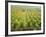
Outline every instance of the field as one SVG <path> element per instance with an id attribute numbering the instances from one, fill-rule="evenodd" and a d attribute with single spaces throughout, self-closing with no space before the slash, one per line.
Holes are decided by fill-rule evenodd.
<path id="1" fill-rule="evenodd" d="M 34 30 L 40 30 L 41 28 L 41 7 L 39 6 L 23 6 L 11 5 L 11 31 L 27 31 L 31 30 L 29 31 Z"/>

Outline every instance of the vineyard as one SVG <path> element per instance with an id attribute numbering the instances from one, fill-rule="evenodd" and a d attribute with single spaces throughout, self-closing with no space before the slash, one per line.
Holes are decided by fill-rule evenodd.
<path id="1" fill-rule="evenodd" d="M 40 7 L 31 6 L 27 7 L 29 6 L 18 6 L 12 5 L 11 8 L 11 31 L 23 31 L 36 30 L 40 30 L 41 28 L 41 11 Z"/>

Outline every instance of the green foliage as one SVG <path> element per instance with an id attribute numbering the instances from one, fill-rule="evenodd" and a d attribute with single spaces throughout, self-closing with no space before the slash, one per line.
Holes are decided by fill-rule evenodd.
<path id="1" fill-rule="evenodd" d="M 32 30 L 40 30 L 41 28 L 40 29 L 41 25 L 41 16 L 40 9 L 38 12 L 38 9 L 32 8 L 34 9 L 30 9 L 26 8 L 28 9 L 23 8 L 25 9 L 21 8 L 22 9 L 18 8 L 14 7 L 14 9 L 12 6 L 11 11 L 11 31 L 19 31 Z"/>

